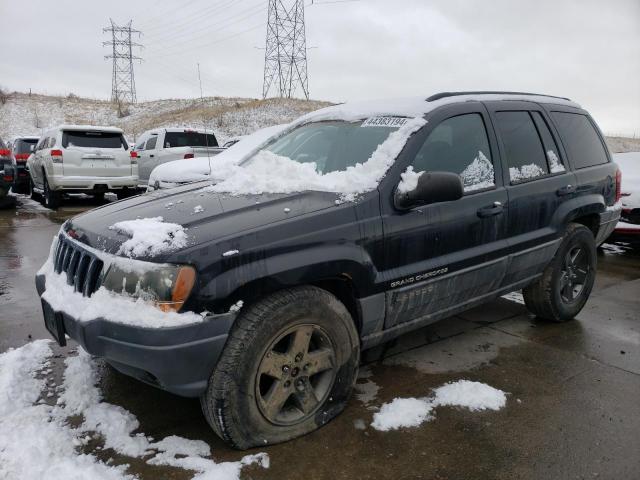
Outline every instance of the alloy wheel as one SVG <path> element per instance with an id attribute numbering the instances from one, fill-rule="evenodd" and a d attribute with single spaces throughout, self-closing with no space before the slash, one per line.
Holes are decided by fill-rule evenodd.
<path id="1" fill-rule="evenodd" d="M 575 246 L 566 253 L 563 263 L 560 279 L 560 295 L 564 303 L 573 303 L 580 297 L 590 273 L 590 267 L 588 261 L 588 257 L 582 246 Z"/>

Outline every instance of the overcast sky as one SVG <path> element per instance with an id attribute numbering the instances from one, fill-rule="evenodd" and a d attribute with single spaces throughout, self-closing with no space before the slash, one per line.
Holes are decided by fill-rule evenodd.
<path id="1" fill-rule="evenodd" d="M 332 101 L 414 95 L 424 95 L 451 90 L 504 90 L 529 91 L 570 97 L 589 109 L 607 134 L 640 134 L 640 0 L 361 0 L 357 1 L 313 0 L 317 4 L 306 7 L 306 31 L 308 51 L 309 89 L 312 98 Z M 110 16 L 117 24 L 133 20 L 133 26 L 143 32 L 140 42 L 146 47 L 138 52 L 144 61 L 134 67 L 139 100 L 199 96 L 196 63 L 201 63 L 204 95 L 260 97 L 262 89 L 267 0 L 187 0 L 180 2 L 144 0 L 77 1 L 69 0 L 0 0 L 0 85 L 15 90 L 109 98 L 111 90 L 111 63 L 103 57 L 110 52 L 101 43 L 110 39 L 101 29 L 108 25 Z"/>

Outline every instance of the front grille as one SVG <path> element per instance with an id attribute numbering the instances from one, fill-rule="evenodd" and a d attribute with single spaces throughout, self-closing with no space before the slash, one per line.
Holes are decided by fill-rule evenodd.
<path id="1" fill-rule="evenodd" d="M 74 286 L 74 291 L 81 292 L 83 296 L 90 296 L 99 288 L 99 277 L 103 267 L 103 263 L 100 259 L 64 237 L 60 235 L 58 245 L 55 252 L 54 261 L 55 272 L 60 274 L 64 272 L 67 278 L 67 283 Z"/>

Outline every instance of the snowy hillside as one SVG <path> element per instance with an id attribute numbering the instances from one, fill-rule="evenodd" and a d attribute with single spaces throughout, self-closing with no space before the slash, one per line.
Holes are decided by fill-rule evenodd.
<path id="1" fill-rule="evenodd" d="M 63 123 L 102 125 L 111 125 L 123 128 L 128 138 L 133 139 L 146 130 L 158 127 L 181 126 L 204 126 L 214 129 L 221 143 L 230 137 L 250 133 L 260 128 L 282 123 L 286 123 L 305 113 L 330 105 L 326 102 L 280 99 L 259 100 L 242 98 L 207 97 L 203 101 L 199 99 L 170 99 L 145 102 L 129 107 L 129 115 L 119 118 L 117 110 L 111 102 L 99 100 L 80 98 L 74 96 L 62 97 L 17 93 L 10 94 L 5 104 L 0 103 L 0 138 L 7 139 L 17 135 L 40 134 L 44 129 Z"/>
<path id="2" fill-rule="evenodd" d="M 129 107 L 129 115 L 120 118 L 114 105 L 110 101 L 81 98 L 74 96 L 63 97 L 13 92 L 8 97 L 5 104 L 0 103 L 0 138 L 7 139 L 17 135 L 40 134 L 45 128 L 64 123 L 76 123 L 98 125 L 113 125 L 123 128 L 128 138 L 133 139 L 146 130 L 157 127 L 184 126 L 213 128 L 221 143 L 231 137 L 250 133 L 260 128 L 288 122 L 305 113 L 327 106 L 328 102 L 281 99 L 260 100 L 243 98 L 208 97 L 204 99 L 170 99 L 145 102 Z M 640 139 L 608 137 L 607 141 L 612 153 L 640 151 Z"/>

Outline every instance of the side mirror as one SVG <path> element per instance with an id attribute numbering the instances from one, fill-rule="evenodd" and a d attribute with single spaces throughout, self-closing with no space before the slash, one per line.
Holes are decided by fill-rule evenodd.
<path id="1" fill-rule="evenodd" d="M 407 192 L 400 192 L 396 189 L 394 200 L 395 207 L 401 210 L 409 209 L 418 206 L 441 202 L 459 200 L 464 194 L 463 184 L 461 177 L 455 173 L 447 172 L 423 172 L 418 179 L 416 188 Z"/>

